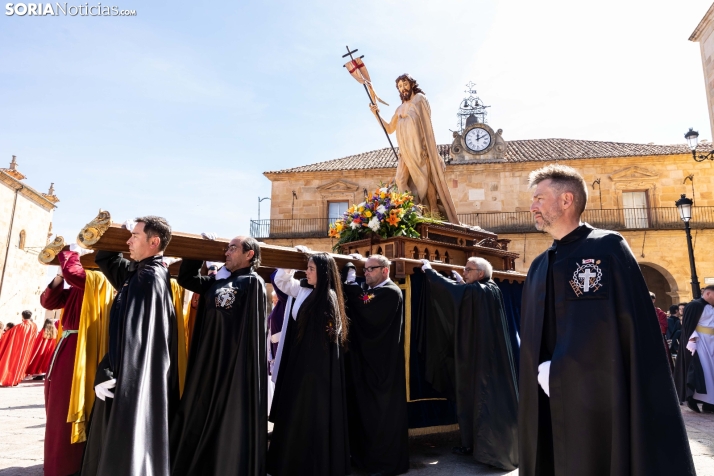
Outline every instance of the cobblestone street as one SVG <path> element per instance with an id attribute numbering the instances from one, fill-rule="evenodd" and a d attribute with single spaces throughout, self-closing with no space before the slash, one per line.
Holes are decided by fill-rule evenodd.
<path id="1" fill-rule="evenodd" d="M 0 476 L 37 476 L 42 475 L 44 429 L 45 425 L 45 416 L 43 402 L 43 382 L 25 381 L 17 387 L 0 389 Z M 453 433 L 438 435 L 431 435 L 412 438 L 410 443 L 411 455 L 411 469 L 409 474 L 442 476 L 471 474 L 471 475 L 516 476 L 518 472 L 503 472 L 475 463 L 469 458 L 455 456 L 450 453 L 450 449 L 458 443 L 458 435 Z M 682 406 L 698 476 L 714 476 L 714 414 L 696 414 Z"/>

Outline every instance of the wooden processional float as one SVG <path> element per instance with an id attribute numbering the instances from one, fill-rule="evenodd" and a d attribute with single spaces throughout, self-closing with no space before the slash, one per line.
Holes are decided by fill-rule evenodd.
<path id="1" fill-rule="evenodd" d="M 468 257 L 479 256 L 489 260 L 494 267 L 493 279 L 522 282 L 526 276 L 513 270 L 517 253 L 507 251 L 507 240 L 497 240 L 495 234 L 481 230 L 476 231 L 467 227 L 450 224 L 425 224 L 418 225 L 422 237 L 418 239 L 399 237 L 384 239 L 362 240 L 342 245 L 340 250 L 344 253 L 360 253 L 366 258 L 359 260 L 345 254 L 331 254 L 340 269 L 348 262 L 354 262 L 358 275 L 362 275 L 365 260 L 370 254 L 383 254 L 392 261 L 390 276 L 394 278 L 404 278 L 422 265 L 420 258 L 430 259 L 435 270 L 449 273 L 453 270 L 462 271 Z M 77 244 L 87 249 L 129 253 L 127 241 L 132 234 L 121 224 L 112 222 L 109 211 L 100 210 L 99 214 L 81 230 L 77 237 Z M 168 257 L 223 262 L 230 238 L 205 239 L 200 235 L 174 231 L 164 254 Z M 267 282 L 274 268 L 305 270 L 310 252 L 304 253 L 293 248 L 261 243 L 261 265 L 258 272 Z M 41 263 L 48 265 L 60 265 L 56 254 L 70 248 L 59 235 L 42 250 L 38 258 Z M 83 267 L 87 269 L 97 269 L 93 252 L 80 258 Z M 180 265 L 179 261 L 169 267 L 171 274 L 177 276 Z"/>
<path id="2" fill-rule="evenodd" d="M 418 270 L 422 265 L 421 259 L 430 259 L 432 268 L 450 276 L 452 269 L 462 273 L 468 258 L 474 256 L 483 257 L 493 265 L 493 278 L 501 289 L 509 321 L 517 327 L 520 314 L 520 296 L 525 274 L 513 271 L 518 254 L 507 250 L 508 240 L 499 240 L 495 234 L 483 230 L 445 223 L 423 223 L 418 226 L 419 238 L 396 237 L 384 239 L 375 237 L 343 244 L 339 249 L 342 254 L 331 254 L 340 269 L 348 262 L 353 262 L 359 275 L 363 274 L 365 259 L 354 259 L 348 253 L 359 253 L 365 257 L 374 254 L 382 254 L 392 261 L 390 275 L 403 292 L 404 300 L 403 330 L 406 395 L 409 412 L 409 435 L 417 435 L 458 430 L 455 404 L 436 391 L 427 380 L 422 351 L 424 326 L 423 306 L 430 304 L 421 297 L 425 276 Z M 112 222 L 110 212 L 100 211 L 96 218 L 84 227 L 77 237 L 77 244 L 88 249 L 127 253 L 130 233 L 123 225 Z M 224 254 L 230 240 L 225 238 L 208 240 L 199 235 L 174 231 L 164 254 L 169 257 L 224 262 Z M 261 265 L 258 272 L 267 283 L 274 268 L 306 270 L 310 252 L 304 253 L 292 248 L 261 243 Z M 60 236 L 42 250 L 39 261 L 48 265 L 58 265 L 57 253 L 69 248 Z M 93 253 L 80 257 L 83 266 L 88 269 L 97 268 Z M 178 275 L 180 261 L 169 266 L 172 275 Z"/>

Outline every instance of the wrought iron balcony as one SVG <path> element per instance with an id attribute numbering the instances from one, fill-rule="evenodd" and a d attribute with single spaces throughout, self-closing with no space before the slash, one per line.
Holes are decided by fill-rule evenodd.
<path id="1" fill-rule="evenodd" d="M 592 209 L 587 209 L 584 213 L 582 219 L 594 227 L 613 230 L 626 230 L 649 229 L 657 230 L 668 229 L 682 229 L 683 225 L 677 207 L 654 207 L 648 208 Z M 532 214 L 528 211 L 516 212 L 475 213 L 457 215 L 461 222 L 468 225 L 478 226 L 498 234 L 511 233 L 525 233 L 538 232 L 535 228 Z M 714 228 L 714 207 L 692 207 L 693 216 L 690 224 L 692 228 Z"/>
<path id="2" fill-rule="evenodd" d="M 672 229 L 682 229 L 683 225 L 677 207 L 655 207 L 649 208 L 591 209 L 584 211 L 583 220 L 595 227 L 613 230 L 626 230 L 649 229 L 655 230 Z M 250 235 L 256 238 L 327 238 L 329 225 L 335 219 L 323 218 L 250 220 Z M 497 212 L 458 214 L 459 220 L 464 224 L 476 226 L 498 234 L 513 233 L 537 233 L 531 213 L 527 211 L 521 212 Z M 692 210 L 691 227 L 697 229 L 714 229 L 714 207 L 695 207 Z"/>
<path id="3" fill-rule="evenodd" d="M 324 238 L 328 236 L 329 224 L 336 219 L 322 218 L 307 218 L 305 219 L 279 219 L 257 220 L 251 220 L 250 225 L 250 236 L 257 238 Z"/>

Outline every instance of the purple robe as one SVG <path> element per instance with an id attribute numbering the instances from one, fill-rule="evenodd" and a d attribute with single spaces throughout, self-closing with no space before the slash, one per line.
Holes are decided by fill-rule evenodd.
<path id="1" fill-rule="evenodd" d="M 274 280 L 277 270 L 275 270 L 270 277 L 273 288 L 278 298 L 278 303 L 273 308 L 268 318 L 268 324 L 271 336 L 276 336 L 281 333 L 286 304 L 288 296 L 284 293 L 275 285 Z M 279 340 L 274 341 L 271 337 L 270 347 L 271 349 L 271 354 L 274 359 L 277 352 Z"/>

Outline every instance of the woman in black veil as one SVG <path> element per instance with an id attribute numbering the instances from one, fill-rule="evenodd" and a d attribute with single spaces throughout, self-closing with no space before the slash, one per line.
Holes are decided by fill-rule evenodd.
<path id="1" fill-rule="evenodd" d="M 309 259 L 306 279 L 299 281 L 293 278 L 294 271 L 278 270 L 274 284 L 291 298 L 283 326 L 283 343 L 279 358 L 276 386 L 269 420 L 274 424 L 268 455 L 267 469 L 270 476 L 299 475 L 327 475 L 336 476 L 349 474 L 350 470 L 346 407 L 345 401 L 344 350 L 347 340 L 348 326 L 339 271 L 335 262 L 327 253 L 314 253 Z"/>

